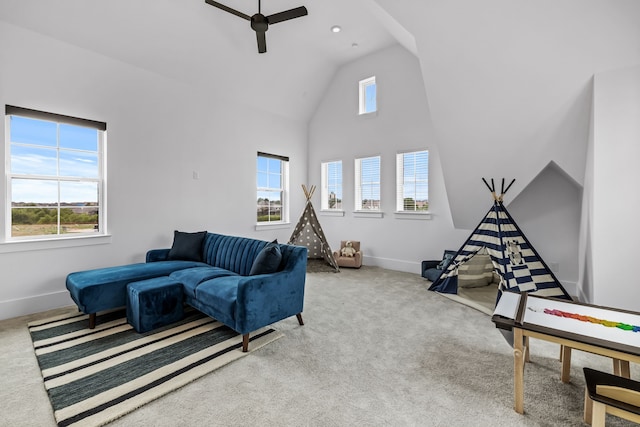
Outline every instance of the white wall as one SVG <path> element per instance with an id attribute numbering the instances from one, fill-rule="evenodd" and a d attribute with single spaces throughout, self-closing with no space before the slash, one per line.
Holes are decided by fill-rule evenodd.
<path id="1" fill-rule="evenodd" d="M 307 180 L 307 124 L 293 121 L 245 106 L 232 100 L 217 98 L 215 93 L 201 93 L 198 87 L 188 86 L 0 21 L 0 105 L 8 104 L 107 122 L 108 129 L 108 212 L 110 243 L 77 247 L 33 250 L 33 245 L 0 244 L 0 319 L 38 311 L 71 303 L 63 281 L 71 271 L 143 261 L 145 253 L 149 248 L 170 246 L 174 229 L 189 231 L 204 230 L 259 238 L 287 240 L 293 228 L 256 232 L 255 227 L 255 162 L 257 150 L 290 156 L 291 187 L 295 190 Z M 291 215 L 294 223 L 304 204 L 302 191 L 292 191 Z M 0 150 L 0 164 L 4 165 L 4 150 Z M 193 180 L 193 171 L 199 172 L 199 180 Z M 4 135 L 4 121 L 1 122 L 0 135 Z M 0 223 L 6 220 L 1 212 Z M 4 199 L 4 186 L 0 195 Z"/>
<path id="2" fill-rule="evenodd" d="M 517 182 L 511 190 L 511 197 L 516 197 L 552 160 L 577 183 L 583 185 L 589 127 L 592 76 L 598 72 L 637 64 L 640 59 L 640 2 L 633 0 L 539 0 L 535 1 L 483 0 L 424 1 L 420 0 L 374 0 L 415 36 L 424 80 L 454 222 L 459 227 L 473 228 L 484 211 L 487 195 L 477 183 L 480 177 L 516 178 Z"/>
<path id="3" fill-rule="evenodd" d="M 594 81 L 593 140 L 593 184 L 588 188 L 590 199 L 590 215 L 587 219 L 590 233 L 585 236 L 582 245 L 589 250 L 586 255 L 592 263 L 590 280 L 583 285 L 592 293 L 592 299 L 595 304 L 638 310 L 640 298 L 637 270 L 637 237 L 640 232 L 638 213 L 640 209 L 640 193 L 637 188 L 640 177 L 638 162 L 640 154 L 640 65 L 596 74 Z"/>
<path id="4" fill-rule="evenodd" d="M 326 236 L 332 248 L 338 248 L 340 240 L 360 240 L 364 254 L 364 263 L 415 273 L 420 273 L 420 261 L 426 259 L 441 259 L 443 249 L 458 249 L 469 234 L 468 230 L 454 230 L 445 191 L 437 145 L 434 137 L 426 95 L 418 61 L 411 53 L 398 45 L 383 50 L 348 64 L 338 70 L 309 124 L 309 183 L 320 187 L 321 162 L 339 160 L 343 162 L 343 197 L 344 217 L 324 216 L 318 212 Z M 429 199 L 432 216 L 430 220 L 399 219 L 395 214 L 396 153 L 400 151 L 429 148 L 430 162 L 430 175 Z M 381 155 L 381 201 L 384 214 L 382 218 L 366 218 L 354 217 L 354 158 Z M 376 75 L 378 98 L 378 114 L 373 116 L 358 116 L 358 81 Z M 316 210 L 320 210 L 320 190 L 313 199 Z"/>
<path id="5" fill-rule="evenodd" d="M 579 274 L 578 252 L 581 211 L 582 188 L 555 163 L 550 163 L 523 191 L 508 204 L 508 210 L 531 244 L 564 287 L 570 295 L 581 297 L 577 285 Z M 509 191 L 504 199 L 510 199 Z"/>

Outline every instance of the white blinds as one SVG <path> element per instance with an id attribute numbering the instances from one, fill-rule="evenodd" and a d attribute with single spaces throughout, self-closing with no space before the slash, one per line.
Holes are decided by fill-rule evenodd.
<path id="1" fill-rule="evenodd" d="M 396 210 L 400 212 L 405 211 L 428 211 L 428 150 L 404 153 L 398 153 L 396 161 L 397 180 L 396 203 Z"/>
<path id="2" fill-rule="evenodd" d="M 381 205 L 380 202 L 380 156 L 357 159 L 355 159 L 355 210 L 380 210 Z"/>

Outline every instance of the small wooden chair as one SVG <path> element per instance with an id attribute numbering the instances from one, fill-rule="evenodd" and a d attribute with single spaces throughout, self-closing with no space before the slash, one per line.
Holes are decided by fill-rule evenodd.
<path id="1" fill-rule="evenodd" d="M 585 367 L 583 369 L 586 383 L 584 411 L 584 421 L 589 424 L 595 427 L 601 427 L 605 426 L 605 418 L 607 413 L 636 423 L 640 423 L 640 382 Z"/>

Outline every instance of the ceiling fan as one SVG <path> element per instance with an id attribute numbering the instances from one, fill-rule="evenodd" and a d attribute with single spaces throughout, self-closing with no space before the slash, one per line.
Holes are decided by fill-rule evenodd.
<path id="1" fill-rule="evenodd" d="M 206 3 L 247 20 L 250 21 L 251 28 L 256 32 L 258 51 L 260 53 L 264 53 L 267 51 L 265 34 L 270 24 L 273 24 L 304 16 L 308 14 L 307 8 L 303 6 L 267 16 L 261 15 L 261 0 L 258 0 L 258 13 L 251 16 L 245 14 L 229 7 L 212 0 L 205 0 Z"/>

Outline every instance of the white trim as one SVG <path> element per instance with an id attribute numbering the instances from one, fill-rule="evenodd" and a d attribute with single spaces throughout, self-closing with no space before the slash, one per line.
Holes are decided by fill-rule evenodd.
<path id="1" fill-rule="evenodd" d="M 261 231 L 279 229 L 285 229 L 290 228 L 291 224 L 290 222 L 282 223 L 284 222 L 277 222 L 279 223 L 258 224 L 255 225 L 255 230 L 257 231 Z"/>
<path id="2" fill-rule="evenodd" d="M 26 315 L 46 311 L 53 309 L 65 307 L 74 307 L 75 305 L 70 297 L 69 292 L 65 290 L 51 293 L 10 300 L 0 301 L 0 320 L 3 320 Z"/>
<path id="3" fill-rule="evenodd" d="M 5 161 L 4 170 L 5 188 L 4 207 L 2 215 L 4 226 L 0 234 L 0 244 L 19 243 L 41 241 L 59 240 L 63 241 L 76 238 L 81 236 L 75 236 L 71 237 L 66 234 L 60 234 L 25 236 L 12 237 L 12 183 L 14 179 L 32 179 L 40 181 L 49 181 L 58 183 L 57 232 L 61 233 L 60 215 L 61 205 L 60 183 L 67 182 L 96 183 L 98 192 L 98 231 L 94 234 L 82 236 L 91 238 L 103 236 L 108 236 L 107 230 L 106 163 L 106 128 L 83 124 L 91 122 L 90 120 L 77 119 L 69 123 L 68 117 L 55 113 L 38 112 L 46 115 L 47 117 L 24 115 L 14 111 L 13 113 L 5 113 Z M 83 152 L 94 153 L 90 150 L 70 149 L 60 150 L 60 124 L 65 124 L 80 127 L 84 126 L 96 130 L 98 139 L 96 152 L 98 163 L 98 177 L 75 177 L 61 176 L 58 168 L 56 176 L 46 175 L 26 174 L 14 175 L 11 169 L 11 149 L 12 143 L 10 135 L 10 121 L 12 116 L 19 117 L 25 117 L 30 119 L 55 123 L 57 128 L 56 155 L 56 160 L 59 164 L 61 151 L 70 152 Z M 38 144 L 15 143 L 21 146 L 38 146 Z M 52 245 L 49 247 L 67 247 L 76 245 L 63 244 L 59 246 Z M 76 123 L 80 120 L 84 123 Z M 1 247 L 0 253 L 4 253 Z M 5 252 L 13 252 L 13 249 Z"/>
<path id="4" fill-rule="evenodd" d="M 395 259 L 378 257 L 372 257 L 365 254 L 363 257 L 363 265 L 374 266 L 391 270 L 404 272 L 416 274 L 419 278 L 421 271 L 421 262 L 415 262 Z"/>
<path id="5" fill-rule="evenodd" d="M 368 78 L 363 79 L 359 81 L 359 115 L 369 115 L 377 112 L 378 108 L 377 95 L 377 86 L 376 79 L 375 75 Z M 376 91 L 375 110 L 371 111 L 366 111 L 366 89 L 371 86 L 374 86 Z"/>
<path id="6" fill-rule="evenodd" d="M 47 238 L 33 239 L 13 240 L 0 242 L 0 253 L 8 253 L 41 250 L 98 245 L 112 243 L 112 236 L 101 234 L 88 236 L 89 235 L 66 237 Z"/>

